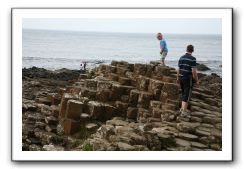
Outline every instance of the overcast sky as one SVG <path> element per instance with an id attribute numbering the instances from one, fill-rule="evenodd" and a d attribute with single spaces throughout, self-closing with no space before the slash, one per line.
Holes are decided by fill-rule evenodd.
<path id="1" fill-rule="evenodd" d="M 177 34 L 222 34 L 222 24 L 221 19 L 209 19 L 205 18 L 199 19 L 89 19 L 70 19 L 40 18 L 30 19 L 25 18 L 23 21 L 23 29 L 37 29 L 60 30 L 83 31 L 108 32 L 115 32 L 138 33 L 153 33 L 157 32 Z"/>

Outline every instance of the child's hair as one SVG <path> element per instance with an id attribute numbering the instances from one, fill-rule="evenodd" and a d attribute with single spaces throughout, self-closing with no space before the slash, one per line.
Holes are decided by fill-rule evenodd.
<path id="1" fill-rule="evenodd" d="M 187 48 L 187 52 L 191 52 L 190 53 L 194 52 L 194 46 L 192 45 L 188 45 Z"/>
<path id="2" fill-rule="evenodd" d="M 160 35 L 162 38 L 162 33 L 159 32 L 156 34 L 158 38 Z"/>

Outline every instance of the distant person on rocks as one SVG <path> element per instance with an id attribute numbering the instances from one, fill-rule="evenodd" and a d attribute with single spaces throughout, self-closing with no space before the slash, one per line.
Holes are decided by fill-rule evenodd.
<path id="1" fill-rule="evenodd" d="M 198 86 L 199 84 L 198 77 L 196 67 L 196 59 L 192 54 L 194 51 L 194 46 L 192 45 L 188 45 L 186 50 L 186 54 L 181 57 L 180 58 L 178 63 L 177 78 L 177 82 L 180 86 L 182 91 L 182 102 L 180 112 L 182 117 L 190 117 L 190 113 L 187 110 L 188 103 L 190 99 L 193 87 L 193 85 L 195 82 Z"/>
<path id="2" fill-rule="evenodd" d="M 161 59 L 160 60 L 162 65 L 165 66 L 165 59 L 167 55 L 168 51 L 167 44 L 164 38 L 163 37 L 162 33 L 157 33 L 156 38 L 157 36 L 157 38 L 160 42 L 160 51 Z"/>
<path id="3" fill-rule="evenodd" d="M 86 71 L 86 67 L 87 63 L 85 62 L 81 62 L 80 67 L 81 65 L 81 70 L 84 71 Z"/>

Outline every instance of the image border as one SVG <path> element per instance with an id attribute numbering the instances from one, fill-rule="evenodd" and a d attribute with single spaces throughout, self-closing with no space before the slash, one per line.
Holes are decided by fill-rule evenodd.
<path id="1" fill-rule="evenodd" d="M 175 162 L 190 161 L 195 162 L 200 161 L 198 162 L 206 161 L 208 162 L 213 161 L 217 162 L 218 161 L 233 161 L 233 138 L 234 140 L 233 133 L 233 120 L 234 116 L 233 107 L 233 55 L 234 51 L 233 50 L 233 20 L 233 8 L 157 8 L 159 7 L 153 8 L 155 7 L 149 8 L 134 8 L 136 7 L 131 8 L 126 7 L 126 8 L 122 7 L 98 8 L 94 7 L 88 8 L 90 7 L 82 8 L 48 8 L 44 7 L 46 8 L 11 8 L 11 160 L 14 161 L 59 161 L 57 162 L 64 161 L 76 161 L 91 162 L 89 161 L 96 162 L 106 161 L 109 162 L 117 162 L 115 161 L 122 162 L 120 161 L 127 162 L 132 162 L 130 161 L 137 162 Z M 232 139 L 231 146 L 231 159 L 219 160 L 178 160 L 127 160 L 98 160 L 81 160 L 83 159 L 77 160 L 66 160 L 62 159 L 58 160 L 49 159 L 51 160 L 43 159 L 38 160 L 24 159 L 19 159 L 14 156 L 16 152 L 15 151 L 13 143 L 13 134 L 14 128 L 13 117 L 14 113 L 13 110 L 14 84 L 14 79 L 13 60 L 14 62 L 13 53 L 13 48 L 14 50 L 13 44 L 14 40 L 13 31 L 13 19 L 13 11 L 17 9 L 25 10 L 32 9 L 48 9 L 52 10 L 61 9 L 98 9 L 96 10 L 103 9 L 135 9 L 133 10 L 142 9 L 185 9 L 189 10 L 194 9 L 224 9 L 231 10 L 231 40 L 231 52 L 232 56 L 231 61 L 231 81 L 232 79 L 231 86 L 231 111 L 232 109 L 231 116 L 231 135 Z M 43 154 L 43 151 L 38 153 Z M 99 152 L 95 152 L 99 154 L 101 153 Z M 133 152 L 128 152 L 133 154 Z M 65 153 L 68 151 L 64 151 Z M 50 152 L 46 152 L 44 153 L 48 153 Z M 22 26 L 21 29 L 22 31 Z M 223 60 L 223 55 L 222 58 Z M 21 132 L 22 134 L 22 129 Z M 88 153 L 90 152 L 85 152 Z"/>

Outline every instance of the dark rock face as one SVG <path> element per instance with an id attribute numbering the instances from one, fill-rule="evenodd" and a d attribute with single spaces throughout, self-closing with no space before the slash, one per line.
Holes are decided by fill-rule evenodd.
<path id="1" fill-rule="evenodd" d="M 211 69 L 209 68 L 204 64 L 201 64 L 197 63 L 197 67 L 196 65 L 197 70 L 202 71 L 206 71 Z"/>
<path id="2" fill-rule="evenodd" d="M 25 77 L 32 78 L 45 78 L 57 80 L 66 81 L 76 79 L 79 77 L 82 72 L 79 70 L 75 70 L 61 69 L 54 71 L 50 71 L 43 68 L 32 67 L 32 68 L 25 69 L 27 68 L 22 69 L 22 74 L 23 78 L 27 78 Z"/>
<path id="3" fill-rule="evenodd" d="M 222 78 L 216 74 L 212 73 L 214 74 L 208 75 L 210 76 L 205 76 L 200 79 L 200 83 L 203 87 L 204 88 L 208 88 L 214 95 L 219 97 L 222 98 Z"/>
<path id="4" fill-rule="evenodd" d="M 23 94 L 23 104 L 22 108 L 23 112 L 23 150 L 38 151 L 55 151 L 74 150 L 95 151 L 99 150 L 106 151 L 159 151 L 163 150 L 170 151 L 184 151 L 189 150 L 193 151 L 206 150 L 222 150 L 222 116 L 221 112 L 222 106 L 221 100 L 222 96 L 216 90 L 214 85 L 218 84 L 222 88 L 221 79 L 215 75 L 207 76 L 200 76 L 200 87 L 194 88 L 189 107 L 191 113 L 191 117 L 184 118 L 179 116 L 178 112 L 180 103 L 180 88 L 175 84 L 176 72 L 173 68 L 161 66 L 153 61 L 149 64 L 133 64 L 123 61 L 112 61 L 111 65 L 100 65 L 97 69 L 93 71 L 93 75 L 85 74 L 70 76 L 71 83 L 60 81 L 52 80 L 44 69 L 34 68 L 32 73 L 25 73 L 27 79 L 24 79 Z M 39 77 L 46 78 L 44 85 L 40 81 Z M 27 93 L 32 90 L 32 99 Z M 65 69 L 60 72 L 70 72 Z"/>

